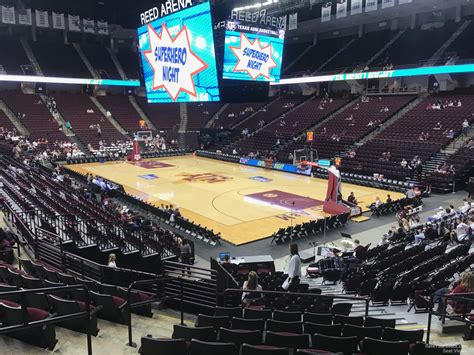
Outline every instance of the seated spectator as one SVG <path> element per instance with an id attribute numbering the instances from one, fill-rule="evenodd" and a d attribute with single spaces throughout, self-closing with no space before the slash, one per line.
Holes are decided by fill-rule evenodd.
<path id="1" fill-rule="evenodd" d="M 374 205 L 376 208 L 381 206 L 383 203 L 379 197 L 377 196 L 375 200 Z"/>
<path id="2" fill-rule="evenodd" d="M 258 277 L 256 272 L 254 271 L 250 271 L 252 272 L 249 272 L 247 281 L 244 282 L 242 289 L 243 291 L 247 290 L 251 290 L 262 291 L 262 286 L 258 284 Z M 251 303 L 253 298 L 254 299 L 262 298 L 262 294 L 253 292 L 243 292 L 241 298 L 243 303 L 247 305 Z"/>
<path id="3" fill-rule="evenodd" d="M 438 290 L 433 294 L 433 301 L 434 303 L 438 302 L 437 313 L 444 314 L 445 308 L 448 314 L 461 314 L 465 311 L 470 313 L 470 310 L 464 309 L 464 303 L 453 300 L 442 296 L 450 294 L 454 294 L 465 293 L 474 291 L 474 277 L 471 272 L 465 271 L 461 276 L 461 278 L 453 284 L 452 289 L 446 287 Z M 451 307 L 446 307 L 446 300 L 447 301 L 447 305 Z"/>
<path id="4" fill-rule="evenodd" d="M 418 244 L 422 243 L 425 239 L 426 237 L 423 229 L 418 229 L 415 234 L 414 239 L 415 237 L 415 243 Z"/>
<path id="5" fill-rule="evenodd" d="M 442 128 L 442 126 L 440 122 L 437 122 L 433 129 L 434 130 L 441 130 Z"/>
<path id="6" fill-rule="evenodd" d="M 392 202 L 392 199 L 389 193 L 387 196 L 386 203 L 388 203 Z"/>
<path id="7" fill-rule="evenodd" d="M 459 218 L 457 218 L 456 221 L 456 230 L 451 231 L 450 236 L 450 240 L 453 244 L 455 241 L 462 242 L 463 242 L 469 239 L 473 231 L 469 229 L 471 228 Z"/>
<path id="8" fill-rule="evenodd" d="M 416 192 L 415 194 L 414 188 L 409 188 L 411 189 L 407 190 L 406 195 L 407 198 L 412 199 L 416 197 Z"/>
<path id="9" fill-rule="evenodd" d="M 430 222 L 434 222 L 439 220 L 443 218 L 448 214 L 447 211 L 448 209 L 445 210 L 444 208 L 440 206 L 438 209 L 438 211 L 435 215 L 428 217 L 427 221 Z"/>
<path id="10" fill-rule="evenodd" d="M 349 196 L 348 197 L 347 201 L 352 204 L 354 205 L 358 205 L 356 204 L 358 203 L 356 198 L 354 194 L 354 192 L 351 192 Z"/>
<path id="11" fill-rule="evenodd" d="M 355 247 L 354 248 L 354 256 L 359 260 L 363 260 L 363 257 L 364 259 L 366 253 L 366 249 L 364 246 L 360 245 L 360 241 L 357 239 L 355 239 L 354 242 Z"/>
<path id="12" fill-rule="evenodd" d="M 467 214 L 471 208 L 471 204 L 469 203 L 467 199 L 462 200 L 465 202 L 463 204 L 460 208 L 459 206 L 459 211 L 463 214 Z"/>
<path id="13" fill-rule="evenodd" d="M 402 168 L 407 168 L 408 164 L 408 163 L 405 158 L 403 158 L 400 164 Z"/>
<path id="14" fill-rule="evenodd" d="M 110 267 L 115 268 L 117 267 L 116 262 L 116 255 L 114 253 L 110 253 L 112 254 L 109 254 L 108 262 L 107 266 Z"/>

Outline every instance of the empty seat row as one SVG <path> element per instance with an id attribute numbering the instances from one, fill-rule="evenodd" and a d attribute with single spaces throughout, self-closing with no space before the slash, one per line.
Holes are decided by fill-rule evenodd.
<path id="1" fill-rule="evenodd" d="M 242 354 L 289 354 L 289 349 L 306 349 L 305 352 L 298 351 L 297 353 L 312 353 L 319 351 L 326 352 L 341 352 L 351 354 L 359 350 L 368 354 L 408 354 L 410 344 L 419 351 L 424 349 L 422 341 L 423 331 L 412 332 L 408 335 L 398 333 L 393 328 L 387 333 L 388 328 L 384 331 L 379 327 L 365 328 L 363 334 L 350 329 L 359 327 L 349 326 L 343 336 L 335 336 L 320 334 L 301 334 L 267 331 L 264 336 L 263 332 L 259 330 L 249 330 L 220 328 L 218 338 L 213 327 L 191 328 L 175 324 L 172 339 L 157 339 L 150 336 L 142 338 L 141 354 L 145 355 L 157 353 L 157 348 L 167 354 L 185 355 L 189 347 L 190 355 L 205 354 L 238 354 L 241 347 Z M 380 339 L 386 331 L 387 335 Z"/>

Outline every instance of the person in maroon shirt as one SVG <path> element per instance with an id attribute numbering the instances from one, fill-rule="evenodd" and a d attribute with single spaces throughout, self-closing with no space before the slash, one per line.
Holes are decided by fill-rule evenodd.
<path id="1" fill-rule="evenodd" d="M 460 314 L 464 313 L 465 302 L 457 302 L 453 299 L 447 298 L 442 296 L 449 294 L 458 294 L 463 293 L 474 292 L 474 276 L 471 272 L 465 271 L 461 276 L 459 280 L 454 283 L 452 289 L 447 288 L 443 288 L 435 292 L 433 296 L 433 302 L 438 302 L 438 307 L 436 311 L 438 313 L 443 313 L 445 309 L 446 300 L 453 310 L 454 314 Z M 466 312 L 470 312 L 471 308 L 469 305 L 467 310 L 466 308 Z"/>

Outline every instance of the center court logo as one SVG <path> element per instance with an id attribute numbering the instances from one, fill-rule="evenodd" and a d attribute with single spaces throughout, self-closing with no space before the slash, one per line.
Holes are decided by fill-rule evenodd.
<path id="1" fill-rule="evenodd" d="M 184 174 L 177 175 L 184 177 L 176 183 L 192 182 L 215 183 L 219 183 L 232 180 L 234 178 L 225 176 L 212 173 L 208 173 L 194 174 L 182 173 Z"/>
<path id="2" fill-rule="evenodd" d="M 272 193 L 267 193 L 262 195 L 264 196 L 262 197 L 271 198 L 275 198 L 279 196 L 278 194 Z"/>

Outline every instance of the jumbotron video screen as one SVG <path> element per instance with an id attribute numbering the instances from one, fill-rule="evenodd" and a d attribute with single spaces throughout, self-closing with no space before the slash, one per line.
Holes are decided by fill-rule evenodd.
<path id="1" fill-rule="evenodd" d="M 276 82 L 280 81 L 284 42 L 285 31 L 281 29 L 252 24 L 236 21 L 228 21 L 226 27 L 224 53 L 223 79 Z"/>
<path id="2" fill-rule="evenodd" d="M 209 2 L 205 2 L 157 19 L 137 29 L 148 102 L 153 103 L 188 102 L 197 101 L 204 102 L 220 100 L 217 75 L 211 11 Z"/>

